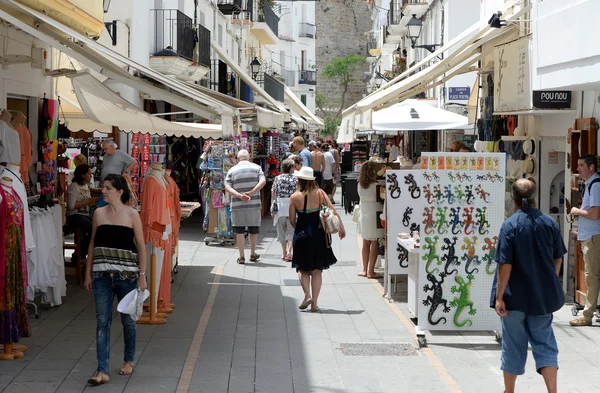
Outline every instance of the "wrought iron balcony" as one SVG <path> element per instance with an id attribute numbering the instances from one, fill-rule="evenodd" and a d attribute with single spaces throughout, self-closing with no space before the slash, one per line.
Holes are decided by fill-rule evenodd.
<path id="1" fill-rule="evenodd" d="M 193 60 L 193 56 L 195 40 L 194 28 L 192 19 L 178 10 L 174 9 L 153 9 L 151 12 L 153 24 L 153 33 L 152 52 L 153 56 L 175 56 L 189 60 Z"/>
<path id="2" fill-rule="evenodd" d="M 204 27 L 205 26 L 197 25 L 198 35 L 198 44 L 199 48 L 198 63 L 206 67 L 210 67 L 211 63 L 210 55 L 211 49 L 211 31 Z"/>
<path id="3" fill-rule="evenodd" d="M 305 70 L 301 71 L 300 72 L 299 84 L 316 85 L 316 71 L 312 71 Z"/>
<path id="4" fill-rule="evenodd" d="M 403 1 L 401 0 L 391 0 L 389 5 L 388 18 L 388 25 L 397 25 L 399 24 L 402 17 L 402 13 Z"/>
<path id="5" fill-rule="evenodd" d="M 316 38 L 316 25 L 308 23 L 301 23 L 300 26 L 299 37 L 314 38 L 312 39 Z"/>
<path id="6" fill-rule="evenodd" d="M 279 19 L 266 0 L 263 0 L 263 12 L 259 14 L 259 18 L 258 22 L 265 22 L 269 27 L 274 34 L 278 37 L 278 29 Z"/>
<path id="7" fill-rule="evenodd" d="M 267 73 L 263 73 L 263 85 L 265 91 L 274 99 L 280 102 L 284 103 L 284 85 L 274 77 Z"/>
<path id="8" fill-rule="evenodd" d="M 243 9 L 243 1 L 241 0 L 217 0 L 217 4 L 220 11 L 225 15 L 231 15 L 236 14 L 242 11 Z"/>
<path id="9" fill-rule="evenodd" d="M 379 41 L 381 33 L 380 31 L 375 31 L 370 33 L 369 34 L 367 40 L 366 56 L 371 56 L 374 54 L 371 51 L 379 48 Z"/>

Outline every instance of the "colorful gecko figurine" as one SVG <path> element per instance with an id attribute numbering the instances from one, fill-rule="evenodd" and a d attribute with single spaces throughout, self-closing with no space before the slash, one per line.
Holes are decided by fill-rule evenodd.
<path id="1" fill-rule="evenodd" d="M 472 176 L 467 174 L 468 173 L 463 173 L 463 179 L 469 182 L 472 181 Z"/>
<path id="2" fill-rule="evenodd" d="M 457 177 L 458 181 L 462 183 L 465 180 L 463 175 L 459 172 L 456 173 L 456 179 Z"/>
<path id="3" fill-rule="evenodd" d="M 433 192 L 434 196 L 436 199 L 438 204 L 441 203 L 444 196 L 443 191 L 442 193 L 440 184 L 436 184 L 434 187 Z"/>
<path id="4" fill-rule="evenodd" d="M 440 176 L 435 172 L 432 173 L 432 178 L 437 182 L 441 181 L 440 180 Z"/>
<path id="5" fill-rule="evenodd" d="M 436 223 L 433 218 L 435 207 L 425 207 L 424 210 L 423 217 L 425 217 L 423 224 L 425 226 L 424 230 L 425 234 L 432 234 Z"/>
<path id="6" fill-rule="evenodd" d="M 481 208 L 477 208 L 476 210 L 476 214 L 478 230 L 480 235 L 484 235 L 488 233 L 489 233 L 489 227 L 491 226 L 487 219 L 487 207 L 483 207 Z"/>
<path id="7" fill-rule="evenodd" d="M 431 296 L 428 295 L 426 299 L 422 302 L 424 306 L 431 306 L 428 315 L 428 322 L 432 325 L 436 325 L 443 321 L 444 325 L 447 321 L 445 317 L 441 317 L 436 321 L 433 320 L 433 316 L 435 312 L 439 305 L 443 304 L 443 312 L 447 313 L 451 310 L 446 299 L 443 299 L 443 289 L 442 285 L 446 276 L 443 272 L 439 274 L 440 280 L 438 281 L 433 274 L 428 274 L 427 279 L 432 285 L 424 285 L 423 289 L 424 292 L 433 291 L 433 295 Z"/>
<path id="8" fill-rule="evenodd" d="M 474 209 L 473 207 L 469 207 L 467 208 L 463 208 L 463 212 L 464 211 L 462 215 L 463 219 L 462 223 L 464 228 L 464 231 L 465 235 L 469 235 L 474 234 L 475 230 L 471 228 L 475 223 L 473 220 L 473 213 Z"/>
<path id="9" fill-rule="evenodd" d="M 403 217 L 402 222 L 405 227 L 409 227 L 410 225 L 410 216 L 413 212 L 413 208 L 409 207 L 406 207 L 406 209 L 404 213 L 403 212 Z"/>
<path id="10" fill-rule="evenodd" d="M 405 184 L 409 185 L 408 190 L 411 194 L 411 198 L 415 199 L 419 198 L 421 194 L 421 190 L 418 186 L 414 178 L 413 174 L 408 174 L 410 175 L 405 176 Z"/>
<path id="11" fill-rule="evenodd" d="M 447 185 L 445 186 L 444 187 L 444 197 L 447 198 L 448 204 L 454 204 L 455 200 L 455 196 L 453 192 L 452 191 L 452 185 Z"/>
<path id="12" fill-rule="evenodd" d="M 432 204 L 433 202 L 433 194 L 431 191 L 430 186 L 431 185 L 427 184 L 423 186 L 423 192 L 428 204 Z"/>
<path id="13" fill-rule="evenodd" d="M 429 237 L 425 237 L 425 243 L 420 247 L 428 253 L 422 253 L 422 258 L 426 263 L 425 270 L 427 274 L 433 274 L 439 271 L 436 267 L 432 272 L 430 269 L 432 262 L 435 261 L 437 265 L 441 265 L 441 261 L 439 255 L 437 254 L 437 250 L 438 236 L 434 236 L 433 238 Z"/>
<path id="14" fill-rule="evenodd" d="M 390 184 L 389 188 L 390 192 L 390 196 L 394 199 L 396 199 L 400 197 L 401 193 L 401 189 L 400 189 L 396 173 L 392 173 L 387 175 L 387 183 Z"/>
<path id="15" fill-rule="evenodd" d="M 435 224 L 437 228 L 437 230 L 439 234 L 443 234 L 447 233 L 447 228 L 448 224 L 447 219 L 447 211 L 448 207 L 438 207 L 437 211 L 435 215 L 436 216 L 436 220 Z"/>
<path id="16" fill-rule="evenodd" d="M 474 202 L 475 195 L 474 197 L 473 190 L 473 185 L 467 185 L 465 188 L 465 194 L 466 202 L 469 206 L 470 205 Z"/>
<path id="17" fill-rule="evenodd" d="M 469 238 L 467 237 L 463 239 L 464 244 L 461 247 L 462 250 L 467 250 L 467 252 L 461 257 L 462 261 L 465 261 L 465 272 L 468 274 L 477 273 L 479 270 L 476 268 L 469 270 L 470 264 L 475 264 L 475 266 L 479 266 L 481 263 L 479 260 L 479 256 L 475 255 L 475 251 L 478 237 Z"/>
<path id="18" fill-rule="evenodd" d="M 450 210 L 450 224 L 452 228 L 452 234 L 457 235 L 461 233 L 462 231 L 462 223 L 460 220 L 460 207 L 452 207 Z"/>
<path id="19" fill-rule="evenodd" d="M 454 236 L 452 240 L 448 238 L 444 238 L 443 240 L 445 244 L 441 246 L 441 250 L 446 252 L 442 257 L 442 261 L 445 261 L 444 273 L 447 275 L 450 275 L 458 272 L 457 268 L 449 272 L 450 265 L 459 266 L 461 263 L 456 255 L 456 250 L 455 250 L 458 237 Z"/>
<path id="20" fill-rule="evenodd" d="M 489 203 L 488 197 L 490 196 L 490 193 L 484 190 L 481 186 L 482 185 L 477 185 L 477 187 L 475 189 L 476 192 L 479 196 L 484 202 Z"/>
<path id="21" fill-rule="evenodd" d="M 457 180 L 453 173 L 451 172 L 449 172 L 448 175 L 448 179 L 453 183 Z"/>
<path id="22" fill-rule="evenodd" d="M 491 240 L 489 237 L 484 239 L 485 244 L 482 248 L 483 251 L 490 251 L 483 256 L 483 261 L 486 262 L 486 272 L 489 276 L 495 274 L 496 268 L 495 260 L 496 252 L 496 246 L 498 237 L 494 236 Z M 494 266 L 494 269 L 491 267 Z"/>
<path id="23" fill-rule="evenodd" d="M 456 185 L 454 188 L 455 193 L 455 197 L 459 202 L 463 200 L 465 197 L 464 191 L 460 185 Z"/>
<path id="24" fill-rule="evenodd" d="M 462 327 L 469 323 L 469 326 L 472 326 L 472 320 L 467 319 L 462 322 L 459 322 L 460 315 L 465 308 L 469 306 L 469 315 L 476 315 L 476 309 L 474 308 L 474 304 L 470 299 L 470 290 L 469 288 L 472 284 L 474 276 L 470 274 L 467 277 L 468 281 L 467 282 L 460 276 L 456 276 L 455 280 L 458 286 L 451 286 L 451 292 L 460 296 L 455 296 L 450 303 L 450 306 L 456 307 L 454 318 L 454 324 L 458 327 Z"/>

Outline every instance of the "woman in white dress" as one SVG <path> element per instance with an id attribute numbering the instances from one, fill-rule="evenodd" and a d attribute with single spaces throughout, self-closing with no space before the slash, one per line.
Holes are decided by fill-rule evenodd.
<path id="1" fill-rule="evenodd" d="M 377 201 L 377 166 L 375 162 L 371 161 L 367 161 L 363 165 L 360 172 L 358 183 L 358 192 L 360 199 L 360 213 L 358 223 L 359 232 L 363 238 L 362 251 L 362 271 L 357 275 L 370 278 L 381 278 L 381 275 L 377 275 L 374 270 L 378 252 L 378 239 L 384 237 L 384 228 L 378 228 L 379 215 L 383 210 L 383 204 Z"/>

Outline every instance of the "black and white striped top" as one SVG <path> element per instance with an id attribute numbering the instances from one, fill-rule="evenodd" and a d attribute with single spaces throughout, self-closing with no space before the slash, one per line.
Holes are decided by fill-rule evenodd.
<path id="1" fill-rule="evenodd" d="M 139 272 L 137 253 L 137 249 L 134 241 L 135 237 L 133 228 L 119 225 L 105 225 L 97 226 L 94 240 L 93 261 L 93 272 Z"/>

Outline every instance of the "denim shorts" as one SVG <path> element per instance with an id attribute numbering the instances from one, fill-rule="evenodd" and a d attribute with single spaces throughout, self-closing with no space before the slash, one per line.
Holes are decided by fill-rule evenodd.
<path id="1" fill-rule="evenodd" d="M 557 344 L 552 327 L 553 314 L 539 315 L 526 314 L 520 311 L 507 311 L 508 315 L 501 318 L 502 326 L 502 344 L 501 369 L 505 372 L 512 375 L 524 375 L 528 349 L 528 344 L 531 344 L 533 356 L 536 364 L 536 369 L 539 374 L 542 367 L 556 367 L 558 370 L 558 351 Z"/>

